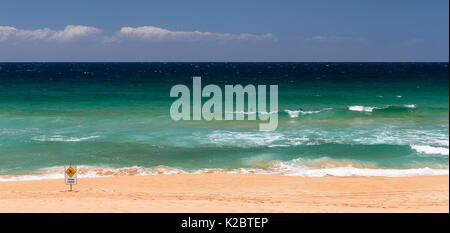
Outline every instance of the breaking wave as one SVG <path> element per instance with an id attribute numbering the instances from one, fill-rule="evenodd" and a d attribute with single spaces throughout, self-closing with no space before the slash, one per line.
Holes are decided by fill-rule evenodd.
<path id="1" fill-rule="evenodd" d="M 185 174 L 205 174 L 209 173 L 218 174 L 266 174 L 292 176 L 313 177 L 338 176 L 336 177 L 356 176 L 373 177 L 371 176 L 392 177 L 416 176 L 449 175 L 449 168 L 432 168 L 428 167 L 399 169 L 387 168 L 378 168 L 372 164 L 361 164 L 350 161 L 336 161 L 326 158 L 310 160 L 306 160 L 300 158 L 287 161 L 261 161 L 256 164 L 254 168 L 239 168 L 233 169 L 211 168 L 200 169 L 188 171 L 179 168 L 163 166 L 159 166 L 152 168 L 145 168 L 137 166 L 118 168 L 86 166 L 78 166 L 78 178 L 108 177 L 117 176 L 135 176 L 158 175 Z M 25 175 L 6 175 L 0 176 L 0 181 L 15 181 L 34 180 L 57 179 L 64 179 L 63 167 L 53 167 L 44 169 L 35 174 Z"/>
<path id="2" fill-rule="evenodd" d="M 436 154 L 445 155 L 449 155 L 449 148 L 441 147 L 435 147 L 427 145 L 411 145 L 411 148 L 415 150 L 420 153 L 427 154 Z"/>
<path id="3" fill-rule="evenodd" d="M 323 111 L 332 110 L 332 108 L 325 108 L 321 110 L 310 111 L 294 110 L 287 110 L 289 109 L 283 110 L 292 118 L 296 118 L 300 116 L 300 115 L 304 115 L 315 114 L 319 113 Z"/>
<path id="4" fill-rule="evenodd" d="M 350 106 L 349 105 L 348 110 L 352 111 L 365 112 L 379 112 L 377 111 L 384 112 L 395 112 L 410 111 L 417 108 L 418 107 L 414 104 L 406 104 L 404 105 L 390 105 L 382 107 L 370 106 L 362 106 L 358 105 Z"/>
<path id="5" fill-rule="evenodd" d="M 78 166 L 78 178 L 108 177 L 113 176 L 143 176 L 147 175 L 170 174 L 180 174 L 187 173 L 180 169 L 170 167 L 160 166 L 153 168 L 145 168 L 138 166 L 127 167 L 117 168 L 106 167 L 84 166 Z M 49 167 L 51 168 L 42 169 L 35 174 L 23 175 L 6 175 L 0 176 L 0 181 L 12 181 L 33 180 L 56 179 L 64 179 L 63 167 Z"/>
<path id="6" fill-rule="evenodd" d="M 351 111 L 367 112 L 371 112 L 376 108 L 378 107 L 362 106 L 350 106 L 347 108 Z"/>

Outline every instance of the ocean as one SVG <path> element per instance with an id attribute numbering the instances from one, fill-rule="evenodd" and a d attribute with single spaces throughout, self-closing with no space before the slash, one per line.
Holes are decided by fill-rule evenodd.
<path id="1" fill-rule="evenodd" d="M 0 181 L 13 180 L 63 178 L 63 165 L 76 164 L 80 168 L 79 177 L 215 172 L 220 173 L 256 173 L 301 176 L 407 176 L 449 174 L 449 63 L 0 63 Z M 259 121 L 174 121 L 170 116 L 170 107 L 176 99 L 169 96 L 171 87 L 180 83 L 191 87 L 194 75 L 202 77 L 202 87 L 208 84 L 225 85 L 278 85 L 278 128 L 274 131 L 258 131 Z"/>

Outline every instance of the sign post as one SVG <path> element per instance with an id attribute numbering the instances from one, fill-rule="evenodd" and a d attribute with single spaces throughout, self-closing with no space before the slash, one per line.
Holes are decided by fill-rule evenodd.
<path id="1" fill-rule="evenodd" d="M 64 166 L 65 183 L 66 185 L 70 185 L 70 191 L 72 191 L 72 185 L 76 185 L 77 183 L 77 166 L 75 165 Z"/>

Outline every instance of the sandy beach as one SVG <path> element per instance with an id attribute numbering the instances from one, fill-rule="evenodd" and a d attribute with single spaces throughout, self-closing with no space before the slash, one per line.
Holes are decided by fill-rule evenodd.
<path id="1" fill-rule="evenodd" d="M 445 212 L 449 213 L 449 176 L 387 177 L 329 177 L 317 178 L 246 174 L 177 174 L 176 175 L 124 176 L 93 178 L 81 178 L 72 192 L 67 191 L 69 187 L 64 184 L 64 180 L 45 180 L 0 182 L 0 212 Z"/>

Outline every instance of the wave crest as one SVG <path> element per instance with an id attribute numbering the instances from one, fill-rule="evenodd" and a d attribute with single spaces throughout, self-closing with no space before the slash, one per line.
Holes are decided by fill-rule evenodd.
<path id="1" fill-rule="evenodd" d="M 449 155 L 449 148 L 441 147 L 435 147 L 427 145 L 411 145 L 411 148 L 415 150 L 419 153 L 428 154 L 436 154 L 445 155 Z"/>
<path id="2" fill-rule="evenodd" d="M 259 161 L 255 168 L 238 168 L 234 169 L 212 168 L 207 168 L 188 171 L 179 168 L 163 166 L 159 166 L 152 168 L 145 168 L 138 166 L 116 168 L 106 167 L 78 166 L 78 177 L 82 178 L 124 176 L 166 175 L 175 174 L 205 174 L 209 173 L 218 174 L 267 174 L 293 176 L 314 177 L 336 176 L 338 177 L 353 176 L 362 176 L 369 177 L 373 176 L 390 177 L 417 176 L 444 175 L 449 175 L 449 168 L 431 168 L 427 167 L 403 169 L 385 168 L 378 168 L 373 164 L 362 164 L 351 161 L 336 161 L 326 158 L 310 160 L 306 160 L 299 158 L 288 161 Z M 57 179 L 64 179 L 63 167 L 52 167 L 43 170 L 37 174 L 27 175 L 8 175 L 0 176 L 0 181 L 13 181 L 34 180 Z"/>
<path id="3" fill-rule="evenodd" d="M 391 112 L 395 112 L 410 111 L 416 108 L 417 106 L 414 104 L 407 104 L 405 105 L 400 105 L 402 106 L 394 105 L 390 105 L 382 107 L 370 106 L 362 106 L 358 105 L 350 106 L 347 108 L 351 111 L 366 112 L 374 112 L 378 111 Z"/>
<path id="4" fill-rule="evenodd" d="M 325 109 L 311 111 L 295 110 L 287 110 L 289 109 L 283 110 L 292 118 L 296 118 L 300 116 L 298 115 L 303 115 L 316 114 L 321 112 L 324 111 L 332 110 L 332 108 L 323 108 Z"/>
<path id="5" fill-rule="evenodd" d="M 350 106 L 347 108 L 351 111 L 367 112 L 371 112 L 378 107 L 365 106 L 361 106 L 357 105 L 355 106 Z"/>

